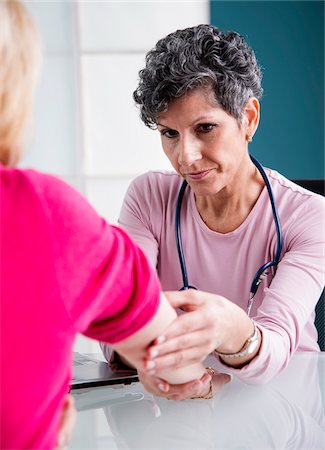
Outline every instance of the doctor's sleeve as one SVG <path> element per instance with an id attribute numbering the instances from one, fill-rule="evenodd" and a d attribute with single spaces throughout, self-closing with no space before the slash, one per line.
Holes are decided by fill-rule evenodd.
<path id="1" fill-rule="evenodd" d="M 314 323 L 315 307 L 323 289 L 325 276 L 324 271 L 325 238 L 324 221 L 324 199 L 319 196 L 313 196 L 297 210 L 284 234 L 285 252 L 278 266 L 276 274 L 269 286 L 264 289 L 264 297 L 255 317 L 253 317 L 262 334 L 262 344 L 258 356 L 241 369 L 229 369 L 237 376 L 244 381 L 252 384 L 261 383 L 266 383 L 283 370 L 288 364 L 292 355 L 298 350 L 305 351 L 319 351 Z"/>
<path id="2" fill-rule="evenodd" d="M 148 259 L 151 266 L 156 269 L 159 249 L 157 238 L 155 236 L 151 219 L 152 210 L 150 189 L 148 187 L 143 181 L 144 178 L 140 176 L 133 181 L 130 185 L 125 196 L 118 221 L 118 225 L 128 233 L 143 251 Z"/>

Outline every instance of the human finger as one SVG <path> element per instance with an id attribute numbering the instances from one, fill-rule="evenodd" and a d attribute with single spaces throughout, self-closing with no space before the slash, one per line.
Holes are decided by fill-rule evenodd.
<path id="1" fill-rule="evenodd" d="M 212 369 L 213 373 L 214 372 L 212 376 L 208 385 L 206 384 L 203 386 L 201 392 L 196 395 L 191 396 L 191 399 L 208 399 L 213 398 L 213 397 L 221 388 L 224 384 L 228 383 L 231 379 L 230 375 L 223 373 L 216 372 Z"/>
<path id="2" fill-rule="evenodd" d="M 194 306 L 198 306 L 204 302 L 206 297 L 202 291 L 199 291 L 190 289 L 185 291 L 164 291 L 164 294 L 168 300 L 171 305 L 175 308 L 179 308 L 184 307 L 184 309 L 190 309 Z"/>
<path id="3" fill-rule="evenodd" d="M 186 313 L 181 315 L 174 319 L 164 332 L 153 341 L 152 345 L 158 345 L 163 343 L 168 340 L 175 338 L 179 336 L 183 336 L 199 330 L 205 331 L 211 327 L 215 327 L 216 323 L 213 319 L 214 315 L 213 315 L 212 307 Z"/>
<path id="4" fill-rule="evenodd" d="M 189 399 L 212 398 L 221 388 L 225 384 L 231 381 L 231 376 L 227 374 L 218 372 L 213 370 L 213 375 L 206 372 L 200 380 L 195 380 L 191 382 L 181 385 L 171 385 L 168 393 L 167 398 L 171 400 L 184 400 Z"/>
<path id="5" fill-rule="evenodd" d="M 197 397 L 203 395 L 203 392 L 208 392 L 211 378 L 208 374 L 208 377 L 204 379 L 196 380 L 180 385 L 171 385 L 170 389 L 166 397 L 170 400 L 177 400 L 179 401 Z"/>
<path id="6" fill-rule="evenodd" d="M 146 391 L 156 396 L 161 396 L 165 397 L 168 392 L 169 392 L 170 386 L 166 381 L 142 371 L 138 371 L 138 376 L 140 381 L 143 385 L 145 387 Z"/>
<path id="7" fill-rule="evenodd" d="M 68 448 L 68 444 L 71 438 L 73 429 L 75 425 L 76 421 L 76 415 L 77 415 L 73 396 L 69 394 L 66 396 L 61 416 L 59 428 L 59 432 L 57 440 L 56 450 L 65 450 Z"/>
<path id="8" fill-rule="evenodd" d="M 182 384 L 172 385 L 157 377 L 149 375 L 143 372 L 138 372 L 139 379 L 142 383 L 147 391 L 152 394 L 156 396 L 163 397 L 167 398 L 171 400 L 183 400 L 199 395 L 203 389 L 210 385 L 211 376 L 207 373 L 204 374 L 201 379 L 195 380 Z"/>
<path id="9" fill-rule="evenodd" d="M 220 389 L 223 385 L 229 383 L 232 379 L 231 375 L 223 373 L 221 373 L 217 372 L 219 373 L 214 373 L 212 376 L 211 382 L 212 384 L 212 394 L 215 395 Z"/>
<path id="10" fill-rule="evenodd" d="M 167 354 L 187 349 L 193 349 L 194 347 L 196 353 L 202 353 L 203 358 L 216 348 L 217 342 L 215 336 L 211 333 L 210 329 L 202 329 L 189 333 L 183 333 L 176 337 L 165 340 L 162 343 L 156 344 L 155 343 L 147 348 L 146 352 L 146 356 L 147 360 L 152 360 Z"/>
<path id="11" fill-rule="evenodd" d="M 154 359 L 145 360 L 143 364 L 145 372 L 151 375 L 155 374 L 159 376 L 159 372 L 164 371 L 167 369 L 178 369 L 196 363 L 201 362 L 208 356 L 209 352 L 205 351 L 200 347 L 192 347 L 187 349 L 183 349 L 157 357 Z"/>
<path id="12" fill-rule="evenodd" d="M 168 392 L 165 396 L 170 400 L 184 400 L 199 395 L 206 387 L 210 385 L 211 375 L 206 371 L 200 379 L 192 380 L 186 383 L 174 385 L 170 385 L 170 388 Z"/>

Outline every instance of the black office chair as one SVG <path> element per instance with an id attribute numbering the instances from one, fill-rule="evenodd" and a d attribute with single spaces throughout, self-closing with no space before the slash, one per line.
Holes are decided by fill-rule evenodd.
<path id="1" fill-rule="evenodd" d="M 316 314 L 315 321 L 315 325 L 318 332 L 318 343 L 321 351 L 325 351 L 325 289 L 324 289 L 318 302 L 315 309 Z M 325 179 L 295 179 L 291 181 L 311 191 L 324 196 L 325 194 Z"/>

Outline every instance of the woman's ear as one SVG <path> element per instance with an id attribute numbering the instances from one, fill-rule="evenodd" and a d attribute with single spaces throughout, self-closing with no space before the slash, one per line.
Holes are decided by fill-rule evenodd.
<path id="1" fill-rule="evenodd" d="M 244 108 L 243 117 L 243 124 L 245 129 L 246 135 L 250 137 L 251 140 L 252 138 L 255 133 L 259 123 L 260 113 L 260 105 L 258 99 L 255 97 L 250 97 L 247 102 Z"/>

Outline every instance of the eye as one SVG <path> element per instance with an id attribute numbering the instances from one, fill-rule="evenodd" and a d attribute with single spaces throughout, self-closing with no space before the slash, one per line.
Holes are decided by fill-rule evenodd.
<path id="1" fill-rule="evenodd" d="M 202 133 L 208 133 L 212 131 L 216 126 L 215 124 L 205 123 L 201 124 L 200 123 L 197 127 L 197 130 Z"/>
<path id="2" fill-rule="evenodd" d="M 179 133 L 175 130 L 169 129 L 164 129 L 160 131 L 161 135 L 170 139 L 173 138 L 175 138 L 178 134 Z"/>

